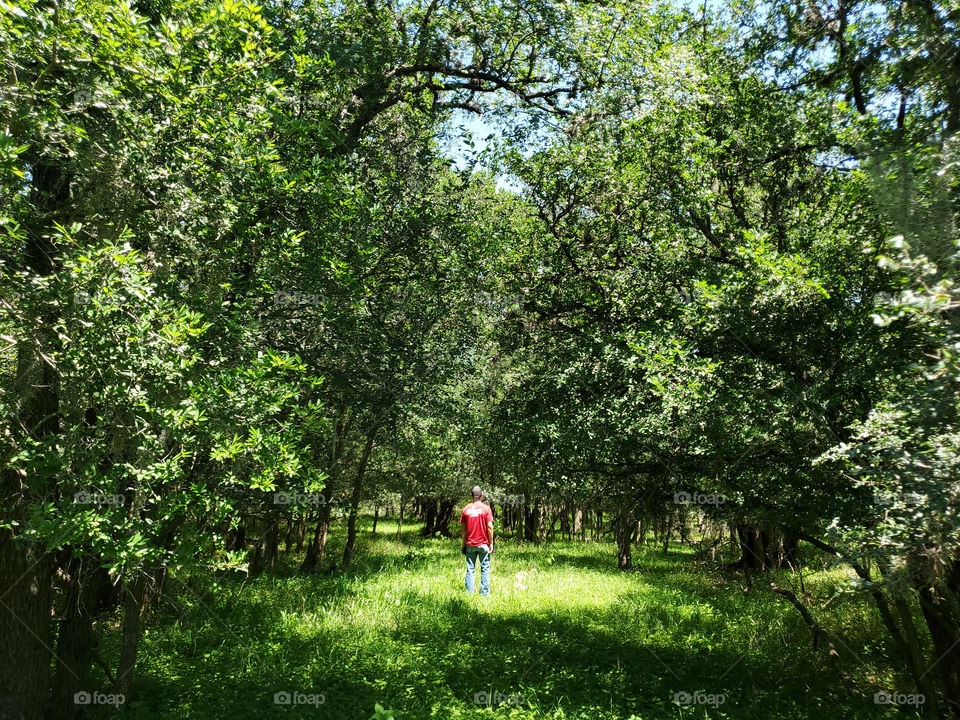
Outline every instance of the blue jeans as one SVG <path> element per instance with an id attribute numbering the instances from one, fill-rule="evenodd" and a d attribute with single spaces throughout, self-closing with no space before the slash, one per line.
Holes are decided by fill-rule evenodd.
<path id="1" fill-rule="evenodd" d="M 474 593 L 474 575 L 475 563 L 479 557 L 480 563 L 480 596 L 489 596 L 489 587 L 490 549 L 488 545 L 484 544 L 480 546 L 466 546 L 466 568 L 465 587 L 468 592 Z"/>

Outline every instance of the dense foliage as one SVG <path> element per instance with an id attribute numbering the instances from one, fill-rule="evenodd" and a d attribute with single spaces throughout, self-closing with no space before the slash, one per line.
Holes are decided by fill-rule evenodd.
<path id="1" fill-rule="evenodd" d="M 877 614 L 898 689 L 922 694 L 929 717 L 960 714 L 960 365 L 957 214 L 960 209 L 960 11 L 945 2 L 786 2 L 685 5 L 539 0 L 316 2 L 0 0 L 0 471 L 0 718 L 71 717 L 97 663 L 115 693 L 130 692 L 145 610 L 173 577 L 208 583 L 215 572 L 276 570 L 284 530 L 302 573 L 351 568 L 363 513 L 388 507 L 423 521 L 422 534 L 450 536 L 466 487 L 481 482 L 498 509 L 498 530 L 526 542 L 583 535 L 588 524 L 614 538 L 621 570 L 650 530 L 666 548 L 672 536 L 730 539 L 749 592 L 764 569 L 801 569 L 814 551 L 848 572 L 836 594 Z M 489 135 L 482 153 L 450 152 L 460 123 L 480 117 Z M 800 610 L 818 642 L 830 634 L 812 617 L 800 592 L 774 588 Z M 113 632 L 117 656 L 100 658 L 95 643 Z M 344 535 L 331 560 L 330 532 Z"/>

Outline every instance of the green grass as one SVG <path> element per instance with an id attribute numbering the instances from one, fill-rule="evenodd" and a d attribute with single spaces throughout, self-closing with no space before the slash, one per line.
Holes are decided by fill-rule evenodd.
<path id="1" fill-rule="evenodd" d="M 841 598 L 821 607 L 845 572 L 836 568 L 805 576 L 811 609 L 818 621 L 839 637 L 838 649 L 854 682 L 846 684 L 831 669 L 823 654 L 812 651 L 810 633 L 795 610 L 766 587 L 772 577 L 784 586 L 796 582 L 788 573 L 759 576 L 750 594 L 742 592 L 742 577 L 695 565 L 690 549 L 678 546 L 666 556 L 651 547 L 636 552 L 636 572 L 617 572 L 612 544 L 560 542 L 537 546 L 500 542 L 493 562 L 491 599 L 467 595 L 463 588 L 464 563 L 457 540 L 420 539 L 409 525 L 401 543 L 390 534 L 371 539 L 367 524 L 351 572 L 303 576 L 295 571 L 298 558 L 288 557 L 277 573 L 253 579 L 235 575 L 213 584 L 172 580 L 166 588 L 167 599 L 151 609 L 126 710 L 138 717 L 219 718 L 302 718 L 368 720 L 377 702 L 394 710 L 396 720 L 439 718 L 665 719 L 670 718 L 850 718 L 905 717 L 873 703 L 876 690 L 899 688 L 886 659 L 884 636 L 870 607 L 862 601 Z M 274 704 L 274 692 L 322 693 L 323 704 L 288 706 Z M 726 696 L 720 705 L 678 705 L 673 694 L 683 691 Z M 484 691 L 504 695 L 509 702 L 493 708 L 476 704 L 475 695 Z M 329 550 L 337 558 L 337 537 Z"/>

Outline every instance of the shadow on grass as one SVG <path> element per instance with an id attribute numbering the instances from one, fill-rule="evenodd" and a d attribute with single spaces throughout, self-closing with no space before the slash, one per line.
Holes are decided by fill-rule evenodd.
<path id="1" fill-rule="evenodd" d="M 310 717 L 366 718 L 375 700 L 402 710 L 402 718 L 429 718 L 438 705 L 462 713 L 462 717 L 483 716 L 473 699 L 483 692 L 522 697 L 543 710 L 562 706 L 567 717 L 677 718 L 676 693 L 701 694 L 706 699 L 723 697 L 724 718 L 814 718 L 824 702 L 836 708 L 838 717 L 876 717 L 875 708 L 852 701 L 826 672 L 808 666 L 804 657 L 777 663 L 748 647 L 684 646 L 656 636 L 638 637 L 624 622 L 628 610 L 614 605 L 601 612 L 549 617 L 494 613 L 463 596 L 439 601 L 427 594 L 406 592 L 400 601 L 419 610 L 391 626 L 359 636 L 344 628 L 322 628 L 300 636 L 267 625 L 243 646 L 237 637 L 214 623 L 193 640 L 192 653 L 165 648 L 177 660 L 158 677 L 136 685 L 132 700 L 144 717 L 173 715 L 202 718 L 290 717 L 293 711 L 311 710 Z M 322 706 L 294 708 L 273 703 L 273 692 L 323 693 Z"/>
<path id="2" fill-rule="evenodd" d="M 562 707 L 567 717 L 591 717 L 600 710 L 613 712 L 612 717 L 673 718 L 697 709 L 678 705 L 684 694 L 721 702 L 705 710 L 722 710 L 722 718 L 819 718 L 825 705 L 836 707 L 836 717 L 856 718 L 877 717 L 875 705 L 841 687 L 828 669 L 811 662 L 802 651 L 773 663 L 755 643 L 731 641 L 723 645 L 677 643 L 656 633 L 647 634 L 626 622 L 628 608 L 619 602 L 598 612 L 543 617 L 524 614 L 498 614 L 495 609 L 457 599 L 440 602 L 423 596 L 419 603 L 430 606 L 434 622 L 410 621 L 392 633 L 397 645 L 436 649 L 429 656 L 433 683 L 446 688 L 466 706 L 478 691 L 523 696 L 541 709 Z M 429 702 L 403 708 L 416 717 L 429 717 Z M 460 663 L 443 663 L 453 649 Z"/>
<path id="3" fill-rule="evenodd" d="M 428 591 L 381 582 L 392 573 L 432 565 L 445 572 L 461 566 L 455 542 L 419 538 L 413 528 L 408 545 L 391 538 L 365 539 L 351 571 L 301 576 L 294 557 L 285 558 L 278 574 L 256 578 L 224 577 L 220 589 L 197 596 L 203 590 L 171 584 L 171 610 L 153 617 L 126 710 L 138 717 L 231 718 L 305 717 L 368 720 L 376 702 L 396 708 L 398 720 L 441 717 L 490 718 L 492 710 L 476 703 L 484 692 L 527 701 L 528 711 L 515 717 L 580 719 L 719 717 L 752 720 L 884 717 L 870 700 L 851 693 L 810 650 L 806 635 L 789 645 L 774 637 L 759 637 L 749 629 L 753 618 L 794 612 L 754 597 L 745 598 L 724 579 L 692 573 L 683 554 L 664 556 L 654 549 L 636 554 L 641 571 L 627 574 L 619 572 L 605 550 L 566 544 L 502 548 L 515 566 L 533 564 L 545 571 L 569 567 L 601 573 L 610 581 L 637 580 L 606 605 L 569 610 L 561 603 L 547 610 L 523 611 L 504 596 L 487 603 L 445 586 Z M 322 694 L 324 703 L 297 706 L 273 703 L 275 692 Z M 678 705 L 674 694 L 683 693 L 718 704 Z M 381 583 L 390 597 L 370 597 L 372 583 Z"/>
<path id="4" fill-rule="evenodd" d="M 561 551 L 552 554 L 554 564 L 583 569 L 604 573 L 616 574 L 621 572 L 617 567 L 616 557 L 612 555 L 608 556 L 601 554 L 575 554 Z"/>

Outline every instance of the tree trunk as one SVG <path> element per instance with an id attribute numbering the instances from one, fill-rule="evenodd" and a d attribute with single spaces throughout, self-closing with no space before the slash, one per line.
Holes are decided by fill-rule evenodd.
<path id="1" fill-rule="evenodd" d="M 430 499 L 425 502 L 421 501 L 421 507 L 424 511 L 424 527 L 421 534 L 425 537 L 430 537 L 435 533 L 436 523 L 438 512 L 438 503 L 436 499 Z"/>
<path id="2" fill-rule="evenodd" d="M 438 532 L 442 536 L 447 538 L 452 537 L 449 528 L 452 519 L 454 507 L 454 500 L 445 499 L 440 501 L 439 508 L 435 525 L 434 532 Z"/>
<path id="3" fill-rule="evenodd" d="M 960 595 L 960 564 L 955 559 L 937 587 L 933 586 L 934 576 L 926 561 L 914 562 L 914 581 L 922 613 L 932 638 L 937 659 L 936 666 L 947 701 L 952 706 L 953 714 L 960 717 L 960 611 L 957 600 Z"/>
<path id="4" fill-rule="evenodd" d="M 300 568 L 301 572 L 313 572 L 322 560 L 325 552 L 325 547 L 328 539 L 330 515 L 329 491 L 326 487 L 320 494 L 321 503 L 313 537 Z"/>
<path id="5" fill-rule="evenodd" d="M 0 603 L 0 717 L 19 720 L 40 720 L 47 699 L 49 683 L 51 631 L 50 622 L 51 584 L 53 568 L 52 558 L 36 544 L 17 544 L 11 531 L 0 529 L 0 587 L 4 593 Z"/>
<path id="6" fill-rule="evenodd" d="M 296 522 L 296 552 L 300 553 L 302 550 L 305 537 L 305 528 L 306 524 L 305 517 L 301 515 Z"/>
<path id="7" fill-rule="evenodd" d="M 733 566 L 750 570 L 761 570 L 765 567 L 763 543 L 760 533 L 755 527 L 738 523 L 736 527 L 741 557 Z"/>
<path id="8" fill-rule="evenodd" d="M 792 569 L 800 569 L 799 540 L 794 533 L 786 533 L 783 538 L 783 551 L 781 564 L 786 564 Z"/>
<path id="9" fill-rule="evenodd" d="M 265 543 L 266 559 L 267 566 L 271 571 L 275 569 L 279 558 L 279 529 L 278 527 L 280 520 L 273 521 L 267 531 Z"/>
<path id="10" fill-rule="evenodd" d="M 345 570 L 350 567 L 356 539 L 356 526 L 362 492 L 362 485 L 365 472 L 374 441 L 376 429 L 372 428 L 367 434 L 366 442 L 360 460 L 353 488 L 348 519 L 347 536 L 341 567 Z"/>
<path id="11" fill-rule="evenodd" d="M 124 595 L 124 614 L 121 651 L 116 680 L 113 685 L 114 691 L 126 695 L 129 691 L 137 656 L 141 615 L 147 586 L 147 574 L 141 571 L 137 573 L 128 586 Z"/>
<path id="12" fill-rule="evenodd" d="M 539 504 L 536 504 L 531 507 L 526 508 L 524 520 L 524 540 L 531 542 L 537 541 L 539 535 L 541 514 L 541 508 Z"/>
<path id="13" fill-rule="evenodd" d="M 47 703 L 50 684 L 51 610 L 54 559 L 41 544 L 34 542 L 18 542 L 13 531 L 0 528 L 0 667 L 0 717 L 11 717 L 20 720 L 39 720 Z M 5 391 L 17 402 L 18 422 L 34 440 L 59 434 L 59 402 L 57 373 L 40 355 L 32 343 L 20 343 L 18 347 L 16 377 L 12 386 Z M 23 527 L 29 524 L 29 501 L 45 494 L 45 478 L 39 474 L 29 478 L 10 468 L 3 468 L 0 473 L 0 521 Z M 37 245 L 47 241 L 36 237 L 27 248 L 28 255 L 34 254 L 27 264 L 39 274 L 48 276 L 55 251 L 48 258 Z M 48 316 L 45 320 L 51 328 L 55 319 Z"/>
<path id="14" fill-rule="evenodd" d="M 300 568 L 302 572 L 314 572 L 324 556 L 326 544 L 328 539 L 332 497 L 336 486 L 335 478 L 339 475 L 339 465 L 346 435 L 351 423 L 350 411 L 344 410 L 337 421 L 333 426 L 333 431 L 327 458 L 329 465 L 329 477 L 325 487 L 320 494 L 320 504 L 317 521 L 313 537 Z M 321 457 L 320 447 L 315 447 L 314 453 L 317 460 Z"/>
<path id="15" fill-rule="evenodd" d="M 293 544 L 294 534 L 294 522 L 292 518 L 287 521 L 287 527 L 285 535 L 285 552 L 289 553 Z"/>
<path id="16" fill-rule="evenodd" d="M 636 547 L 645 546 L 646 544 L 647 525 L 645 518 L 637 521 L 637 528 L 635 544 Z"/>
<path id="17" fill-rule="evenodd" d="M 246 547 L 246 533 L 245 526 L 241 523 L 236 528 L 228 530 L 226 541 L 226 549 L 229 551 L 243 551 Z"/>
<path id="18" fill-rule="evenodd" d="M 51 598 L 54 558 L 41 543 L 19 543 L 13 531 L 0 528 L 0 699 L 0 717 L 21 720 L 39 720 L 48 701 L 51 663 Z M 15 379 L 3 391 L 15 405 L 16 423 L 8 423 L 5 417 L 3 431 L 39 440 L 60 435 L 59 372 L 43 356 L 54 356 L 59 346 L 58 335 L 52 331 L 59 319 L 57 310 L 42 311 L 35 329 L 38 344 L 23 337 L 18 344 Z M 53 239 L 53 221 L 69 228 L 74 218 L 71 209 L 71 176 L 63 159 L 62 147 L 40 148 L 34 146 L 22 157 L 30 160 L 31 185 L 29 197 L 34 209 L 25 224 L 24 264 L 31 274 L 44 277 L 52 275 L 58 262 L 59 251 Z M 30 478 L 5 466 L 0 471 L 0 525 L 15 521 L 20 528 L 29 526 L 30 502 L 45 496 L 55 489 L 46 485 L 67 478 L 50 478 L 39 472 Z M 60 73 L 54 63 L 44 71 L 49 79 L 39 83 L 47 86 Z"/>
<path id="19" fill-rule="evenodd" d="M 50 685 L 51 609 L 54 559 L 41 544 L 34 542 L 18 542 L 13 531 L 0 528 L 0 682 L 0 717 L 21 720 L 39 720 L 47 704 Z M 17 403 L 18 424 L 34 439 L 59 435 L 59 402 L 57 373 L 41 356 L 32 343 L 20 343 L 18 347 L 16 377 L 7 392 Z M 46 478 L 39 474 L 31 478 L 5 466 L 0 473 L 0 521 L 22 527 L 29 525 L 30 499 L 44 495 Z M 29 267 L 39 275 L 48 275 L 52 270 L 52 259 L 56 254 L 52 247 L 48 256 L 40 246 L 49 245 L 48 241 L 32 234 L 27 250 Z M 48 317 L 44 321 L 52 327 L 56 318 Z"/>
<path id="20" fill-rule="evenodd" d="M 926 697 L 925 712 L 936 714 L 937 696 L 931 685 L 928 672 L 922 657 L 922 650 L 918 653 L 918 643 L 908 641 L 899 630 L 883 592 L 875 587 L 870 593 L 884 624 L 893 640 L 897 652 L 904 661 L 917 687 Z M 808 534 L 801 532 L 797 536 L 800 540 L 804 540 L 837 557 L 845 557 L 841 551 Z M 858 563 L 850 564 L 860 579 L 871 582 L 871 575 L 867 567 Z M 884 563 L 879 562 L 880 572 L 885 573 Z M 910 634 L 911 628 L 905 629 Z M 911 617 L 907 611 L 907 618 Z M 910 619 L 910 626 L 914 625 Z"/>
<path id="21" fill-rule="evenodd" d="M 632 566 L 632 552 L 633 532 L 635 525 L 632 516 L 629 512 L 620 512 L 616 518 L 615 525 L 615 536 L 618 553 L 618 568 L 621 570 L 629 570 Z"/>
<path id="22" fill-rule="evenodd" d="M 249 566 L 249 574 L 258 575 L 267 569 L 275 569 L 278 557 L 279 534 L 277 526 L 280 520 L 268 519 L 269 525 L 259 538 L 254 549 L 254 555 Z"/>
<path id="23" fill-rule="evenodd" d="M 92 691 L 89 679 L 95 643 L 93 624 L 96 614 L 101 610 L 110 594 L 111 586 L 109 574 L 90 558 L 73 558 L 66 562 L 67 579 L 63 593 L 64 598 L 57 638 L 53 684 L 46 720 L 64 720 L 74 716 L 76 708 L 74 696 L 78 691 Z"/>

